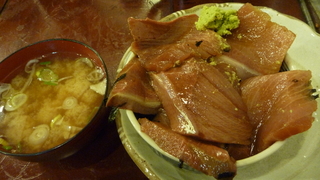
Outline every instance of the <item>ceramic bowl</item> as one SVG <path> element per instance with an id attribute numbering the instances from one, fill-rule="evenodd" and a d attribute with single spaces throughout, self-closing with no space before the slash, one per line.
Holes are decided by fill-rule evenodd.
<path id="1" fill-rule="evenodd" d="M 316 179 L 319 175 L 318 165 L 320 160 L 320 155 L 319 151 L 320 145 L 320 122 L 319 111 L 314 113 L 315 120 L 311 128 L 306 132 L 294 136 L 282 141 L 277 142 L 257 155 L 237 161 L 236 165 L 238 167 L 236 179 L 255 179 L 259 180 L 272 179 L 304 179 L 307 177 Z M 195 170 L 186 170 L 178 165 L 181 164 L 178 159 L 165 152 L 156 145 L 154 141 L 140 130 L 140 126 L 134 113 L 129 110 L 120 110 L 121 117 L 117 121 L 118 129 L 123 144 L 126 150 L 133 160 L 149 179 L 175 179 L 179 180 L 192 179 L 210 180 L 213 178 Z M 294 32 L 297 36 L 294 42 L 288 51 L 285 60 L 290 70 L 311 70 L 313 78 L 311 84 L 319 91 L 319 85 L 320 73 L 319 71 L 320 63 L 319 59 L 320 55 L 320 35 L 313 30 L 305 23 L 291 16 L 280 13 L 273 9 L 266 7 L 259 7 L 271 16 L 272 21 L 284 26 Z M 167 21 L 175 19 L 178 17 L 190 14 L 198 14 L 204 4 L 187 9 L 175 12 L 162 19 L 162 21 Z M 119 65 L 119 71 L 132 59 L 136 56 L 129 48 Z M 214 5 L 229 9 L 238 9 L 244 4 L 240 3 L 222 3 Z M 318 110 L 320 102 L 318 97 Z"/>
<path id="2" fill-rule="evenodd" d="M 157 154 L 161 156 L 175 164 L 179 164 L 179 159 L 166 152 L 159 147 L 150 137 L 141 131 L 139 122 L 138 122 L 136 117 L 134 113 L 130 110 L 125 110 L 128 117 L 133 126 L 138 133 L 147 143 L 155 152 Z M 265 150 L 257 154 L 244 159 L 238 160 L 236 163 L 237 167 L 239 167 L 249 165 L 262 160 L 263 159 L 269 156 L 278 150 L 285 142 L 286 141 L 278 141 L 272 145 Z M 188 166 L 184 164 L 184 168 L 189 169 L 193 169 Z"/>
<path id="3" fill-rule="evenodd" d="M 92 60 L 93 63 L 103 71 L 104 76 L 107 80 L 105 84 L 105 90 L 102 101 L 100 102 L 100 106 L 87 125 L 75 135 L 61 144 L 50 149 L 40 152 L 27 154 L 21 153 L 12 153 L 8 151 L 0 151 L 0 153 L 16 158 L 27 161 L 56 161 L 67 157 L 75 153 L 95 138 L 103 126 L 107 125 L 108 108 L 105 107 L 105 102 L 107 98 L 108 90 L 107 68 L 104 62 L 97 52 L 89 46 L 77 41 L 68 39 L 51 39 L 35 43 L 20 49 L 9 56 L 0 62 L 0 83 L 9 83 L 12 78 L 16 76 L 18 70 L 24 68 L 27 62 L 32 59 L 44 57 L 51 54 L 62 53 L 68 53 L 86 57 Z"/>

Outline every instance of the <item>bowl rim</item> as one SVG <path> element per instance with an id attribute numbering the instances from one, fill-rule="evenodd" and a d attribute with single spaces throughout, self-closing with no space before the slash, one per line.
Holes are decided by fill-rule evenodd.
<path id="1" fill-rule="evenodd" d="M 43 151 L 32 153 L 12 153 L 5 151 L 0 150 L 0 153 L 4 155 L 11 156 L 19 158 L 27 158 L 35 156 L 40 156 L 54 151 L 58 149 L 59 149 L 75 139 L 88 129 L 91 127 L 89 126 L 95 122 L 92 121 L 96 118 L 100 111 L 107 107 L 105 107 L 106 102 L 108 97 L 109 86 L 108 73 L 107 69 L 106 64 L 100 55 L 95 49 L 88 45 L 80 41 L 72 39 L 62 38 L 51 38 L 53 39 L 48 39 L 32 43 L 20 48 L 9 55 L 2 60 L 0 62 L 0 67 L 2 63 L 2 62 L 7 61 L 6 60 L 15 55 L 21 51 L 35 45 L 48 42 L 61 41 L 75 43 L 83 46 L 93 52 L 101 62 L 101 65 L 105 74 L 105 78 L 107 79 L 106 83 L 106 87 L 105 94 L 104 94 L 100 105 L 99 108 L 95 114 L 91 119 L 88 124 L 72 137 L 68 139 L 62 143 L 49 149 Z"/>

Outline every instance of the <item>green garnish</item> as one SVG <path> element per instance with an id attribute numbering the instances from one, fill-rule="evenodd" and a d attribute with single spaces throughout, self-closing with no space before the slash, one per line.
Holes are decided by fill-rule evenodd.
<path id="1" fill-rule="evenodd" d="M 5 105 L 5 110 L 9 111 L 13 111 L 19 108 L 20 107 L 27 101 L 28 97 L 27 95 L 23 93 L 18 93 L 20 94 L 17 94 L 13 96 L 9 99 L 7 101 Z M 0 144 L 2 144 L 1 142 Z"/>
<path id="2" fill-rule="evenodd" d="M 0 144 L 4 146 L 9 146 L 9 143 L 4 139 L 0 137 Z"/>
<path id="3" fill-rule="evenodd" d="M 47 61 L 43 62 L 40 62 L 39 65 L 47 65 L 51 64 L 51 61 Z"/>
<path id="4" fill-rule="evenodd" d="M 202 30 L 209 29 L 213 30 L 222 36 L 231 34 L 231 30 L 238 28 L 240 21 L 237 15 L 237 11 L 235 10 L 225 10 L 218 8 L 220 7 L 212 6 L 204 6 L 201 11 L 200 14 L 198 21 L 196 22 L 196 26 L 197 30 Z"/>
<path id="5" fill-rule="evenodd" d="M 50 124 L 50 128 L 54 128 L 52 127 L 57 124 L 58 125 L 60 125 L 63 119 L 63 116 L 60 114 L 59 114 L 51 120 Z"/>
<path id="6" fill-rule="evenodd" d="M 43 83 L 47 85 L 55 86 L 59 84 L 56 82 L 44 81 Z"/>
<path id="7" fill-rule="evenodd" d="M 45 84 L 50 85 L 57 85 L 58 83 L 58 78 L 59 78 L 57 74 L 53 72 L 50 68 L 45 68 L 41 69 L 36 72 L 36 76 L 37 76 L 39 81 L 43 81 Z"/>
<path id="8" fill-rule="evenodd" d="M 2 146 L 3 149 L 8 150 L 10 150 L 14 147 L 7 145 L 9 146 Z"/>

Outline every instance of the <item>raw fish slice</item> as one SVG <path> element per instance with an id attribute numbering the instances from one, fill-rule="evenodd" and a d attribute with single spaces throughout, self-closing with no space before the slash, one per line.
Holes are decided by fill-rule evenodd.
<path id="1" fill-rule="evenodd" d="M 216 65 L 214 65 L 221 73 L 222 74 L 226 77 L 235 89 L 239 92 L 240 92 L 240 82 L 241 80 L 238 75 L 238 71 L 235 67 L 230 65 L 230 64 L 217 60 L 213 63 Z M 216 57 L 215 59 L 217 59 Z"/>
<path id="2" fill-rule="evenodd" d="M 251 155 L 251 147 L 250 145 L 246 145 L 230 144 L 226 144 L 228 145 L 223 145 L 225 146 L 224 149 L 226 149 L 231 157 L 232 157 L 236 160 L 239 160 L 250 157 Z"/>
<path id="3" fill-rule="evenodd" d="M 214 177 L 218 179 L 232 179 L 236 173 L 236 169 L 235 160 L 231 157 L 229 155 L 227 151 L 223 149 L 208 143 L 206 143 L 183 136 L 174 132 L 167 127 L 162 124 L 155 122 L 149 121 L 146 117 L 138 120 L 141 124 L 141 131 L 147 134 L 161 149 L 174 156 L 184 163 L 188 164 L 189 166 L 202 172 L 206 174 Z"/>
<path id="4" fill-rule="evenodd" d="M 221 64 L 223 63 L 228 64 L 230 68 L 233 68 L 235 73 L 239 79 L 244 80 L 250 77 L 256 76 L 258 75 L 262 75 L 262 74 L 250 68 L 246 65 L 245 64 L 240 62 L 235 59 L 229 57 L 225 55 L 222 55 L 215 58 L 217 64 Z"/>
<path id="5" fill-rule="evenodd" d="M 170 127 L 170 121 L 164 109 L 163 108 L 159 108 L 157 115 L 151 120 L 157 122 L 158 122 L 168 127 Z"/>
<path id="6" fill-rule="evenodd" d="M 141 65 L 140 61 L 135 58 L 130 61 L 122 70 L 118 75 L 117 81 L 115 83 L 110 94 L 107 102 L 107 106 L 113 107 L 117 107 L 131 110 L 134 112 L 144 114 L 156 114 L 158 109 L 161 104 L 155 92 L 150 84 L 149 76 L 146 71 Z"/>
<path id="7" fill-rule="evenodd" d="M 218 147 L 220 147 L 228 151 L 229 155 L 236 160 L 238 160 L 246 158 L 250 156 L 250 145 L 246 145 L 230 144 L 220 144 L 216 143 L 214 144 Z M 162 108 L 160 108 L 158 113 L 152 120 L 153 122 L 157 122 L 161 124 L 166 127 L 170 128 L 170 121 L 164 109 Z"/>
<path id="8" fill-rule="evenodd" d="M 198 71 L 213 85 L 226 97 L 239 109 L 242 111 L 246 112 L 248 110 L 247 109 L 244 103 L 240 97 L 238 90 L 239 82 L 237 80 L 236 74 L 232 74 L 233 70 L 225 64 L 220 64 L 213 66 L 206 63 L 200 62 L 194 62 L 195 67 L 194 67 L 196 71 Z M 193 65 L 188 64 L 190 65 L 184 66 L 185 69 Z M 235 83 L 236 80 L 238 83 L 236 84 Z"/>
<path id="9" fill-rule="evenodd" d="M 195 23 L 198 18 L 198 16 L 194 14 L 191 15 L 183 16 L 169 22 L 160 22 L 149 19 L 140 20 L 140 19 L 129 18 L 128 22 L 134 41 L 131 46 L 133 52 L 139 56 L 139 59 L 148 71 L 154 71 L 158 72 L 167 70 L 178 65 L 191 57 L 198 57 L 203 59 L 207 59 L 211 56 L 221 55 L 224 49 L 228 47 L 226 41 L 214 32 L 210 30 L 200 31 L 196 30 Z"/>
<path id="10" fill-rule="evenodd" d="M 286 54 L 289 48 L 293 42 L 296 35 L 285 27 L 278 24 L 270 21 L 271 17 L 266 13 L 248 3 L 247 3 L 238 10 L 238 16 L 240 20 L 240 26 L 232 32 L 232 36 L 227 36 L 227 42 L 231 45 L 231 50 L 223 54 L 242 63 L 249 68 L 248 72 L 250 71 L 257 72 L 263 74 L 270 74 L 278 72 L 280 68 Z"/>
<path id="11" fill-rule="evenodd" d="M 225 77 L 215 67 L 204 62 L 190 60 L 180 67 L 173 68 L 168 71 L 159 73 L 151 73 L 152 84 L 170 120 L 170 125 L 173 131 L 183 134 L 197 137 L 206 140 L 222 143 L 249 144 L 252 128 L 247 118 L 246 109 L 241 97 L 237 91 Z"/>
<path id="12" fill-rule="evenodd" d="M 312 95 L 312 88 L 310 84 L 311 72 L 302 70 L 293 70 L 270 75 L 258 76 L 248 79 L 241 83 L 242 97 L 248 108 L 248 116 L 255 129 L 255 131 L 254 154 L 262 151 L 274 143 L 274 142 L 283 140 L 291 136 L 308 130 L 311 126 L 314 119 L 312 116 L 313 112 L 317 110 L 317 103 Z"/>

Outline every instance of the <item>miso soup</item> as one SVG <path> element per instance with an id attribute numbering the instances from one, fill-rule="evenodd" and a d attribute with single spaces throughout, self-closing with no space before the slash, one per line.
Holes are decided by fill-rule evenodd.
<path id="1" fill-rule="evenodd" d="M 36 59 L 30 60 L 25 66 L 24 70 L 20 72 L 8 83 L 0 82 L 0 148 L 9 152 L 16 153 L 33 153 L 38 152 L 52 148 L 60 144 L 73 137 L 87 125 L 100 107 L 103 101 L 106 85 L 106 74 L 89 59 L 85 57 L 67 55 L 62 53 Z"/>

